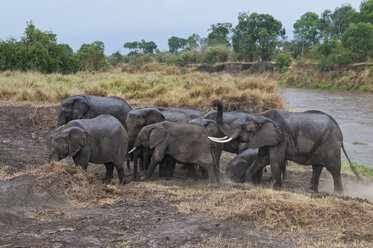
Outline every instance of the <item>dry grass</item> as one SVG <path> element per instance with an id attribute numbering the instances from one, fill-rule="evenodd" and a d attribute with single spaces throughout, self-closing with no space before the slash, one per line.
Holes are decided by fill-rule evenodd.
<path id="1" fill-rule="evenodd" d="M 156 64 L 146 64 L 145 72 L 133 73 L 122 72 L 121 70 L 114 70 L 109 72 L 95 73 L 81 72 L 73 75 L 51 74 L 43 74 L 35 72 L 13 72 L 7 71 L 0 74 L 0 101 L 20 101 L 57 102 L 76 94 L 87 94 L 101 96 L 115 95 L 128 100 L 130 104 L 136 107 L 154 106 L 177 107 L 189 106 L 198 108 L 202 110 L 210 110 L 209 104 L 211 100 L 217 98 L 230 103 L 226 106 L 228 110 L 245 109 L 251 112 L 260 112 L 272 108 L 283 108 L 282 100 L 277 90 L 277 84 L 266 75 L 248 76 L 234 76 L 227 74 L 212 74 L 193 72 L 182 74 L 173 67 Z"/>
<path id="2" fill-rule="evenodd" d="M 20 177 L 30 178 L 42 188 L 43 182 L 53 181 L 59 191 L 54 191 L 54 195 L 67 195 L 69 203 L 75 206 L 85 207 L 90 204 L 113 204 L 120 200 L 141 202 L 156 199 L 167 200 L 175 207 L 180 214 L 206 216 L 222 221 L 234 222 L 247 228 L 249 236 L 253 238 L 252 247 L 261 246 L 261 242 L 267 245 L 271 244 L 271 240 L 282 241 L 286 244 L 314 247 L 373 247 L 373 236 L 371 232 L 373 225 L 373 205 L 368 203 L 355 200 L 347 200 L 332 196 L 322 197 L 311 194 L 280 191 L 243 184 L 223 184 L 219 187 L 208 186 L 205 181 L 190 181 L 175 179 L 168 181 L 162 180 L 143 182 L 132 182 L 124 186 L 105 186 L 92 173 L 84 171 L 79 168 L 70 166 L 60 163 L 53 163 L 33 170 L 17 174 L 5 179 L 8 180 L 15 180 Z M 63 210 L 59 211 L 46 209 L 42 211 L 35 211 L 31 217 L 46 220 L 67 218 L 70 214 Z M 239 242 L 229 244 L 218 236 L 201 247 L 233 247 L 246 246 Z"/>

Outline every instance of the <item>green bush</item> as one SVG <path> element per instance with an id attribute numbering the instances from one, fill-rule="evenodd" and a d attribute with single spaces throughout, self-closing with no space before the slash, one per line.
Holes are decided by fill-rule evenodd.
<path id="1" fill-rule="evenodd" d="M 284 72 L 287 71 L 292 62 L 291 56 L 287 54 L 283 53 L 279 53 L 276 60 L 276 63 L 279 67 L 280 72 Z"/>
<path id="2" fill-rule="evenodd" d="M 228 59 L 230 55 L 230 48 L 227 48 L 229 47 L 218 45 L 220 46 L 211 47 L 204 57 L 204 63 L 211 64 L 213 64 L 219 62 L 226 62 Z"/>

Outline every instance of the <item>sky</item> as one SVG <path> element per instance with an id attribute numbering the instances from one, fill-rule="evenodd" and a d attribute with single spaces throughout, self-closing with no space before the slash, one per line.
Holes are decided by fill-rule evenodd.
<path id="1" fill-rule="evenodd" d="M 349 4 L 354 8 L 358 10 L 362 0 L 230 0 L 120 0 L 0 0 L 0 39 L 4 40 L 10 37 L 19 38 L 25 30 L 26 22 L 32 20 L 35 26 L 43 31 L 51 31 L 57 35 L 57 43 L 68 43 L 76 52 L 83 43 L 91 43 L 98 40 L 105 43 L 105 54 L 109 55 L 118 50 L 125 54 L 129 51 L 123 47 L 124 42 L 132 41 L 153 40 L 161 51 L 168 50 L 168 39 L 172 36 L 186 38 L 195 33 L 206 38 L 211 24 L 226 22 L 231 22 L 234 27 L 237 23 L 238 12 L 256 12 L 262 14 L 270 14 L 280 21 L 285 28 L 288 39 L 293 39 L 293 24 L 303 14 L 310 11 L 320 15 L 326 9 L 332 10 L 345 4 Z"/>

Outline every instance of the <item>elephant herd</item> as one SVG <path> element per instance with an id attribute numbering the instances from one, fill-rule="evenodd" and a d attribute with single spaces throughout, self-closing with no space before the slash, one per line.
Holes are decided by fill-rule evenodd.
<path id="1" fill-rule="evenodd" d="M 134 160 L 134 180 L 136 180 L 138 163 L 140 163 L 143 179 L 149 179 L 158 165 L 160 177 L 172 177 L 176 162 L 182 164 L 192 173 L 195 166 L 213 183 L 219 184 L 219 164 L 222 151 L 239 154 L 227 166 L 225 174 L 233 180 L 259 182 L 265 166 L 270 165 L 275 188 L 281 187 L 288 160 L 304 165 L 312 165 L 313 171 L 309 188 L 317 193 L 319 178 L 324 166 L 333 176 L 334 192 L 342 192 L 341 169 L 341 148 L 345 154 L 354 173 L 358 175 L 345 151 L 342 134 L 337 122 L 329 115 L 320 111 L 292 112 L 274 109 L 254 115 L 244 111 L 223 112 L 223 104 L 216 99 L 211 104 L 218 109 L 204 114 L 197 109 L 189 108 L 166 108 L 162 107 L 146 108 L 133 108 L 123 99 L 116 97 L 102 97 L 86 95 L 77 95 L 65 99 L 60 106 L 58 120 L 58 127 L 51 136 L 49 148 L 50 160 L 59 160 L 66 157 L 72 157 L 75 164 L 86 169 L 89 162 L 103 164 L 107 167 L 105 180 L 108 184 L 113 176 L 114 166 L 117 171 L 120 183 L 125 183 L 124 162 L 130 169 L 130 161 Z"/>

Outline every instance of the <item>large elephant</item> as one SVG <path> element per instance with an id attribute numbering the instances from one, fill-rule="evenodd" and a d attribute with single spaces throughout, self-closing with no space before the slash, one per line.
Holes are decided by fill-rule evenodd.
<path id="1" fill-rule="evenodd" d="M 71 120 L 80 119 L 91 119 L 103 114 L 108 114 L 113 116 L 117 118 L 122 124 L 125 128 L 125 123 L 128 113 L 131 109 L 130 105 L 124 100 L 118 97 L 110 96 L 112 97 L 102 97 L 86 95 L 75 95 L 64 100 L 60 105 L 58 120 L 58 127 L 67 123 Z"/>
<path id="2" fill-rule="evenodd" d="M 156 167 L 163 159 L 167 154 L 179 162 L 189 164 L 196 164 L 203 167 L 207 171 L 210 181 L 211 182 L 218 183 L 217 169 L 218 168 L 221 151 L 216 143 L 209 140 L 207 129 L 198 124 L 178 123 L 166 121 L 154 124 L 142 128 L 134 143 L 135 148 L 143 146 L 154 150 L 149 167 L 146 172 L 145 179 L 149 179 Z"/>
<path id="3" fill-rule="evenodd" d="M 276 109 L 268 111 L 258 115 L 252 115 L 246 114 L 229 125 L 223 124 L 222 104 L 218 101 L 214 101 L 213 104 L 218 107 L 217 122 L 219 129 L 229 137 L 223 143 L 232 139 L 248 143 L 250 148 L 268 149 L 268 157 L 264 156 L 256 160 L 254 164 L 247 169 L 246 174 L 246 179 L 250 180 L 256 172 L 262 168 L 269 162 L 271 167 L 272 177 L 275 181 L 274 187 L 281 187 L 281 167 L 287 159 L 303 165 L 312 165 L 313 171 L 310 188 L 317 192 L 319 179 L 322 170 L 324 165 L 332 175 L 334 183 L 334 192 L 343 192 L 341 177 L 341 147 L 344 152 L 354 173 L 359 176 L 344 150 L 342 133 L 336 121 L 329 115 L 320 111 L 313 110 L 304 112 L 294 113 Z M 222 142 L 221 140 L 212 139 L 218 142 Z"/>
<path id="4" fill-rule="evenodd" d="M 52 161 L 60 160 L 66 157 L 72 157 L 76 166 L 82 166 L 83 170 L 87 168 L 89 162 L 99 164 L 104 162 L 106 169 L 106 182 L 109 183 L 113 176 L 113 167 L 117 170 L 120 183 L 125 183 L 124 170 L 123 164 L 127 154 L 128 136 L 126 130 L 117 119 L 110 115 L 101 115 L 92 119 L 72 120 L 65 125 L 58 127 L 55 132 L 51 137 L 49 149 L 50 159 Z"/>

